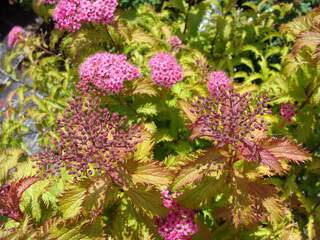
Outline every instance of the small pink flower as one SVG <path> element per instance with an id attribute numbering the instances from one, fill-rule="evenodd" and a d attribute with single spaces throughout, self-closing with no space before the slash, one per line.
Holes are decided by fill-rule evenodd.
<path id="1" fill-rule="evenodd" d="M 84 63 L 80 67 L 79 73 L 81 80 L 78 85 L 78 86 L 82 91 L 87 92 L 90 90 L 90 84 L 99 90 L 106 92 L 119 93 L 123 89 L 124 85 L 124 81 L 128 80 L 129 81 L 139 77 L 140 75 L 139 69 L 135 66 L 127 62 L 127 58 L 125 55 L 117 54 L 113 54 L 105 52 L 103 53 L 98 53 L 86 59 Z"/>
<path id="2" fill-rule="evenodd" d="M 232 86 L 231 81 L 228 77 L 225 72 L 221 71 L 214 71 L 216 72 L 211 72 L 209 75 L 209 79 L 207 85 L 209 91 L 211 95 L 212 96 L 214 97 L 220 94 L 220 91 L 224 89 L 231 88 Z"/>
<path id="3" fill-rule="evenodd" d="M 283 118 L 289 122 L 291 122 L 291 121 L 295 114 L 295 108 L 293 104 L 289 103 L 284 103 L 286 104 L 281 104 L 280 109 L 280 114 Z"/>
<path id="4" fill-rule="evenodd" d="M 24 29 L 22 27 L 18 26 L 14 26 L 10 31 L 8 35 L 8 37 L 7 44 L 9 48 L 13 48 L 21 39 L 22 36 L 24 32 Z"/>
<path id="5" fill-rule="evenodd" d="M 177 36 L 172 36 L 169 40 L 169 42 L 172 48 L 179 50 L 181 48 L 182 44 L 182 43 L 181 39 Z"/>
<path id="6" fill-rule="evenodd" d="M 150 66 L 153 81 L 158 85 L 166 88 L 170 88 L 175 84 L 183 79 L 182 69 L 175 58 L 169 54 L 165 53 L 158 53 L 149 60 L 149 68 Z"/>
<path id="7" fill-rule="evenodd" d="M 158 233 L 162 236 L 164 240 L 184 240 L 191 239 L 191 236 L 195 234 L 199 230 L 195 222 L 194 223 L 195 214 L 193 210 L 185 208 L 179 205 L 171 194 L 168 190 L 162 191 L 163 201 L 164 206 L 169 209 L 168 215 L 164 218 L 157 218 L 156 223 L 158 227 Z"/>

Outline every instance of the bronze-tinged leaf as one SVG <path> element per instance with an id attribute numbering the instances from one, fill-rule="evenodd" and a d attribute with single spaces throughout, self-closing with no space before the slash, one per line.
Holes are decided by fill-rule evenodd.
<path id="1" fill-rule="evenodd" d="M 133 92 L 129 93 L 135 95 L 143 95 L 152 96 L 152 97 L 157 95 L 157 92 L 155 87 L 151 80 L 146 78 L 142 78 L 135 81 L 133 81 Z"/>
<path id="2" fill-rule="evenodd" d="M 290 140 L 282 138 L 283 139 L 270 138 L 272 139 L 265 139 L 261 145 L 263 149 L 269 152 L 280 161 L 281 160 L 287 160 L 294 163 L 299 164 L 303 163 L 312 159 L 309 153 L 299 145 L 298 145 L 294 143 Z"/>
<path id="3" fill-rule="evenodd" d="M 204 176 L 208 175 L 214 171 L 216 171 L 216 175 L 221 174 L 223 168 L 226 163 L 226 157 L 221 153 L 219 149 L 212 147 L 203 153 L 197 158 L 193 161 L 192 161 L 181 167 L 180 171 L 177 173 L 173 182 L 172 188 L 176 191 L 188 185 L 188 184 L 197 182 L 201 181 Z"/>
<path id="4" fill-rule="evenodd" d="M 152 185 L 160 187 L 163 186 L 168 186 L 171 180 L 171 176 L 169 171 L 163 166 L 160 165 L 162 164 L 155 162 L 151 162 L 153 163 L 145 164 L 138 164 L 137 168 L 131 173 L 132 181 L 136 184 L 140 183 L 143 184 Z"/>
<path id="5" fill-rule="evenodd" d="M 307 31 L 309 32 L 305 32 L 299 35 L 293 47 L 293 52 L 291 52 L 295 55 L 304 47 L 308 47 L 313 48 L 316 52 L 318 47 L 319 49 L 320 43 L 320 32 L 315 32 Z M 315 55 L 314 56 L 315 58 Z"/>
<path id="6" fill-rule="evenodd" d="M 110 190 L 110 180 L 106 178 L 98 177 L 93 179 L 87 187 L 87 192 L 83 202 L 83 214 L 88 216 L 88 217 L 93 219 L 100 215 L 103 210 L 104 207 L 106 202 L 107 194 Z"/>
<path id="7" fill-rule="evenodd" d="M 320 9 L 318 8 L 316 8 L 310 12 L 306 15 L 304 16 L 298 17 L 294 19 L 288 23 L 281 26 L 280 29 L 283 32 L 288 32 L 294 35 L 295 36 L 297 36 L 302 33 L 310 30 L 313 24 L 313 20 L 315 19 L 315 16 L 318 16 L 320 11 Z"/>
<path id="8" fill-rule="evenodd" d="M 269 197 L 276 196 L 277 191 L 275 187 L 272 185 L 266 183 L 262 180 L 253 182 L 246 178 L 243 178 L 237 177 L 233 180 L 235 183 L 235 188 L 239 190 L 246 195 L 247 194 L 248 194 L 252 197 L 258 199 L 265 199 Z"/>
<path id="9" fill-rule="evenodd" d="M 262 204 L 268 213 L 269 214 L 268 218 L 269 222 L 273 223 L 275 225 L 281 222 L 288 213 L 287 210 L 284 205 L 278 197 L 269 197 L 264 200 Z"/>
<path id="10" fill-rule="evenodd" d="M 263 213 L 261 210 L 261 205 L 254 199 L 252 199 L 248 196 L 247 196 L 239 194 L 234 196 L 233 195 L 232 204 L 230 207 L 229 211 L 231 211 L 232 221 L 233 225 L 237 228 L 238 228 L 242 225 L 249 226 L 249 225 L 253 225 L 257 223 L 263 219 Z"/>
<path id="11" fill-rule="evenodd" d="M 294 223 L 290 224 L 283 229 L 279 237 L 280 237 L 281 240 L 301 240 L 303 239 L 301 233 L 297 224 L 292 224 Z"/>
<path id="12" fill-rule="evenodd" d="M 193 165 L 195 166 L 190 166 L 187 168 L 182 168 L 182 169 L 176 177 L 175 177 L 173 185 L 173 189 L 176 191 L 182 188 L 191 183 L 194 183 L 200 181 L 205 175 L 205 171 L 208 167 L 207 165 L 201 166 Z"/>
<path id="13" fill-rule="evenodd" d="M 277 173 L 281 173 L 281 165 L 278 159 L 270 152 L 266 150 L 263 150 L 259 152 L 261 160 L 261 163 Z"/>
<path id="14" fill-rule="evenodd" d="M 193 188 L 185 190 L 183 194 L 178 198 L 178 202 L 182 204 L 184 206 L 188 208 L 196 209 L 202 206 L 208 204 L 212 200 L 214 196 L 221 192 L 226 191 L 226 187 L 229 187 L 225 185 L 226 181 L 225 177 L 221 177 L 217 179 L 212 177 L 205 177 L 204 179 Z"/>
<path id="15" fill-rule="evenodd" d="M 262 180 L 253 182 L 246 178 L 240 177 L 233 177 L 232 182 L 233 190 L 231 196 L 231 202 L 230 209 L 232 217 L 232 222 L 237 229 L 241 225 L 252 225 L 257 223 L 262 220 L 266 219 L 268 215 L 268 212 L 266 208 L 263 204 L 267 199 L 271 198 L 276 197 L 277 190 L 273 185 L 265 184 Z"/>

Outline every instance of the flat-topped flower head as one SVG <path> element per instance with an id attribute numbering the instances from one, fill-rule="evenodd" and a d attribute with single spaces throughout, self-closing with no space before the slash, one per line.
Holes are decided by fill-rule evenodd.
<path id="1" fill-rule="evenodd" d="M 82 25 L 86 23 L 109 24 L 114 21 L 114 13 L 118 4 L 117 0 L 60 0 L 54 9 L 53 18 L 56 24 L 56 28 L 62 30 L 66 30 L 70 32 L 74 32 L 80 29 Z"/>
<path id="2" fill-rule="evenodd" d="M 140 75 L 139 69 L 135 66 L 127 62 L 127 56 L 119 54 L 113 54 L 104 52 L 102 53 L 98 53 L 86 59 L 84 63 L 80 67 L 79 73 L 81 79 L 78 86 L 83 92 L 87 92 L 90 90 L 90 86 L 92 86 L 99 90 L 103 92 L 110 93 L 119 93 L 124 87 L 124 82 L 132 80 L 138 78 Z"/>
<path id="3" fill-rule="evenodd" d="M 174 198 L 169 192 L 170 191 L 166 190 L 162 192 L 163 198 L 163 203 L 165 207 L 169 209 L 168 215 L 164 218 L 157 218 L 156 223 L 158 227 L 158 233 L 162 236 L 164 240 L 186 240 L 191 239 L 192 235 L 193 235 L 199 230 L 194 220 L 195 214 L 193 210 L 185 208 L 179 205 Z"/>
<path id="4" fill-rule="evenodd" d="M 210 72 L 209 74 L 207 86 L 210 94 L 214 97 L 218 97 L 220 94 L 220 92 L 227 88 L 232 88 L 232 83 L 230 79 L 228 77 L 225 72 L 221 71 Z"/>
<path id="5" fill-rule="evenodd" d="M 179 50 L 181 48 L 182 44 L 182 43 L 181 39 L 177 36 L 172 36 L 171 38 L 170 36 L 169 42 L 172 48 L 175 49 Z"/>
<path id="6" fill-rule="evenodd" d="M 286 104 L 281 104 L 280 109 L 280 114 L 283 118 L 284 119 L 289 122 L 291 122 L 293 117 L 294 117 L 295 113 L 295 108 L 293 104 L 289 103 L 284 103 Z"/>
<path id="7" fill-rule="evenodd" d="M 21 38 L 24 33 L 24 29 L 22 27 L 18 26 L 14 26 L 10 31 L 8 35 L 7 44 L 9 48 L 12 48 L 18 44 L 21 39 Z"/>
<path id="8" fill-rule="evenodd" d="M 149 66 L 151 70 L 152 78 L 155 83 L 161 87 L 170 88 L 176 83 L 182 80 L 183 78 L 182 69 L 175 58 L 169 54 L 165 53 L 158 53 L 149 60 Z"/>
<path id="9" fill-rule="evenodd" d="M 39 165 L 48 173 L 54 173 L 59 172 L 62 167 L 66 167 L 70 174 L 81 175 L 86 174 L 90 174 L 92 169 L 96 169 L 98 173 L 107 175 L 118 182 L 118 173 L 126 159 L 126 157 L 136 149 L 136 145 L 141 141 L 141 129 L 139 125 L 134 125 L 128 128 L 126 118 L 116 113 L 110 113 L 107 108 L 101 108 L 99 99 L 90 97 L 86 98 L 79 97 L 70 102 L 69 106 L 65 111 L 62 118 L 59 121 L 58 135 L 60 136 L 60 140 L 56 142 L 54 148 L 40 154 L 38 158 Z"/>
<path id="10" fill-rule="evenodd" d="M 229 146 L 229 149 L 233 149 L 233 151 L 245 153 L 247 157 L 256 158 L 256 152 L 257 150 L 255 144 L 251 142 L 254 131 L 265 131 L 267 125 L 263 119 L 263 115 L 270 113 L 270 111 L 267 106 L 268 99 L 264 96 L 253 97 L 250 93 L 241 94 L 237 93 L 233 88 L 228 88 L 221 91 L 218 98 L 211 96 L 207 98 L 200 98 L 195 102 L 193 104 L 192 112 L 199 118 L 192 124 L 191 128 L 193 132 L 191 138 L 202 137 L 208 138 L 216 143 L 217 147 L 222 147 Z"/>

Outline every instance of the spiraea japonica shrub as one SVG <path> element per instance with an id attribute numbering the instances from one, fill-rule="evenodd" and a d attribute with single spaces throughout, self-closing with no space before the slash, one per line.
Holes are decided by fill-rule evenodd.
<path id="1" fill-rule="evenodd" d="M 219 5 L 216 1 L 164 1 L 155 9 L 147 4 L 135 9 L 122 10 L 116 0 L 61 0 L 57 1 L 36 1 L 35 9 L 48 20 L 37 30 L 19 29 L 8 39 L 9 51 L 4 61 L 5 70 L 13 78 L 28 76 L 31 80 L 22 82 L 7 101 L 2 122 L 0 188 L 1 239 L 112 239 L 157 239 L 174 240 L 199 239 L 314 239 L 318 237 L 319 207 L 316 198 L 309 198 L 303 193 L 310 190 L 298 180 L 308 176 L 309 166 L 317 170 L 317 156 L 309 142 L 294 132 L 299 126 L 299 113 L 312 102 L 291 97 L 290 90 L 294 85 L 282 92 L 280 80 L 286 77 L 301 78 L 299 70 L 292 75 L 284 74 L 288 63 L 295 63 L 294 57 L 309 57 L 301 49 L 312 55 L 313 45 L 299 42 L 304 35 L 297 33 L 297 40 L 288 35 L 282 36 L 273 25 L 278 14 L 266 10 L 264 4 L 245 3 L 240 11 L 236 4 L 226 0 Z M 25 140 L 25 135 L 37 134 L 38 151 L 32 152 Z M 278 9 L 281 19 L 292 6 L 287 4 L 274 4 L 271 9 Z M 19 71 L 12 69 L 10 64 L 16 56 L 24 56 Z M 240 33 L 250 34 L 253 29 L 258 30 L 255 41 Z M 295 21 L 281 27 L 288 30 Z M 308 70 L 313 63 L 304 61 Z M 212 13 L 213 3 L 219 11 Z M 254 19 L 247 22 L 250 12 Z M 293 40 L 293 53 L 289 52 Z M 273 59 L 280 54 L 282 59 Z M 237 41 L 243 48 L 236 46 Z"/>

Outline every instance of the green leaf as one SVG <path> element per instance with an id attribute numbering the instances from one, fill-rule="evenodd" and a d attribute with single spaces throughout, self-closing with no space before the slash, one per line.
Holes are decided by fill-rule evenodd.
<path id="1" fill-rule="evenodd" d="M 148 187 L 148 188 L 140 186 L 138 186 L 134 188 L 130 188 L 127 192 L 126 190 L 126 195 L 129 197 L 136 208 L 141 209 L 154 216 L 164 216 L 166 212 L 166 211 L 162 204 L 161 196 L 160 192 L 156 190 L 153 188 Z"/>
<path id="2" fill-rule="evenodd" d="M 46 189 L 50 183 L 49 184 L 49 180 L 42 180 L 44 181 L 39 181 L 35 183 L 24 192 L 21 202 L 21 208 L 26 210 L 23 210 L 27 212 L 28 212 L 32 218 L 39 222 L 41 219 L 43 209 L 41 209 L 40 202 L 40 198 L 42 194 L 46 191 Z"/>
<path id="3" fill-rule="evenodd" d="M 4 151 L 3 151 L 0 156 L 0 180 L 2 184 L 4 184 L 6 180 L 8 173 L 9 170 L 16 166 L 20 157 L 22 156 L 23 152 L 22 150 L 18 149 L 9 149 Z"/>
<path id="4" fill-rule="evenodd" d="M 147 103 L 137 108 L 136 112 L 147 116 L 150 115 L 150 116 L 157 115 L 158 112 L 157 107 L 155 104 L 151 103 Z"/>
<path id="5" fill-rule="evenodd" d="M 164 3 L 164 7 L 170 7 L 175 8 L 179 10 L 184 13 L 186 12 L 186 10 L 185 1 L 183 0 L 171 0 L 169 1 Z"/>
<path id="6" fill-rule="evenodd" d="M 196 209 L 200 207 L 209 203 L 215 195 L 222 191 L 225 191 L 225 182 L 226 180 L 223 176 L 218 179 L 211 177 L 205 177 L 204 179 L 193 188 L 185 190 L 183 194 L 178 199 L 179 202 L 185 206 L 189 208 Z"/>
<path id="7" fill-rule="evenodd" d="M 87 191 L 85 187 L 81 185 L 74 185 L 76 186 L 72 186 L 63 193 L 59 200 L 59 202 L 60 210 L 64 219 L 67 219 L 72 218 L 80 214 L 83 206 L 82 205 Z"/>
<path id="8" fill-rule="evenodd" d="M 57 227 L 53 229 L 50 233 L 50 239 L 69 240 L 90 240 L 92 239 L 88 237 L 81 233 L 82 228 L 87 224 L 89 223 L 88 219 L 87 221 L 84 221 L 79 224 L 75 226 L 69 227 Z"/>
<path id="9" fill-rule="evenodd" d="M 188 13 L 187 31 L 189 35 L 194 36 L 198 33 L 198 29 L 200 24 L 208 9 L 209 5 L 206 1 L 203 2 L 194 6 Z"/>
<path id="10" fill-rule="evenodd" d="M 137 145 L 137 148 L 135 152 L 134 153 L 134 159 L 137 161 L 149 161 L 152 157 L 153 153 L 154 141 L 151 139 L 147 139 Z"/>

